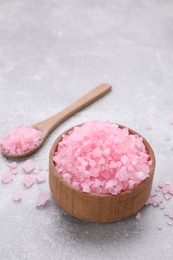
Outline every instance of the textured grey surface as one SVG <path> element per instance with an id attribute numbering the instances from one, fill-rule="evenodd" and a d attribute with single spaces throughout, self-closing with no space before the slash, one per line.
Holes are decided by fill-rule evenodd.
<path id="1" fill-rule="evenodd" d="M 44 174 L 47 174 L 49 150 L 56 137 L 64 130 L 74 125 L 93 119 L 108 120 L 126 125 L 136 130 L 146 137 L 153 147 L 156 154 L 157 164 L 154 182 L 154 186 L 162 179 L 167 179 L 173 181 L 172 169 L 173 163 L 173 153 L 170 149 L 173 144 L 173 126 L 168 125 L 169 119 L 173 117 L 173 92 L 172 88 L 173 75 L 172 71 L 173 63 L 173 0 L 107 0 L 82 0 L 67 1 L 53 0 L 48 1 L 0 0 L 0 120 L 6 121 L 1 124 L 0 136 L 5 135 L 7 130 L 15 125 L 28 124 L 34 123 L 52 115 L 98 84 L 105 81 L 111 83 L 114 90 L 104 98 L 71 118 L 56 129 L 51 135 L 41 150 L 32 156 L 38 165 L 44 167 Z M 20 169 L 12 183 L 5 185 L 0 183 L 0 260 L 23 259 L 36 260 L 47 259 L 165 259 L 172 259 L 173 251 L 172 243 L 173 237 L 173 227 L 168 226 L 161 210 L 145 207 L 142 211 L 143 220 L 139 222 L 133 217 L 117 223 L 107 224 L 96 224 L 83 222 L 66 214 L 55 202 L 52 197 L 47 207 L 40 209 L 36 209 L 35 204 L 39 187 L 49 192 L 48 182 L 39 186 L 35 185 L 27 191 L 21 183 L 22 173 L 22 159 Z M 11 191 L 17 188 L 21 189 L 23 197 L 21 203 L 13 203 L 11 197 Z M 0 158 L 1 174 L 5 171 L 7 162 L 5 158 Z M 166 142 L 163 137 L 169 131 L 172 141 Z M 153 122 L 153 128 L 150 132 L 145 127 L 148 122 Z M 167 208 L 173 208 L 173 201 L 167 203 Z M 157 231 L 157 225 L 163 225 L 163 231 Z"/>

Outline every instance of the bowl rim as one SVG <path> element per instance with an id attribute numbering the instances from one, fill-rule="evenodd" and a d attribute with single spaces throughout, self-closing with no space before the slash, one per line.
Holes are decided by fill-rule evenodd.
<path id="1" fill-rule="evenodd" d="M 53 174 L 51 172 L 53 169 L 53 173 L 58 180 L 63 183 L 66 187 L 67 188 L 72 190 L 76 193 L 85 196 L 89 197 L 102 198 L 115 198 L 115 196 L 118 200 L 122 201 L 124 197 L 132 195 L 132 197 L 135 191 L 135 195 L 136 194 L 141 192 L 141 190 L 145 189 L 146 183 L 147 183 L 149 179 L 153 178 L 156 162 L 155 155 L 152 148 L 146 139 L 140 134 L 134 130 L 118 123 L 114 123 L 110 122 L 111 124 L 115 124 L 119 127 L 128 129 L 128 130 L 130 134 L 138 135 L 143 138 L 142 139 L 143 142 L 152 162 L 151 168 L 149 174 L 149 176 L 133 189 L 121 192 L 116 195 L 111 194 L 107 194 L 87 193 L 82 191 L 74 188 L 73 186 L 64 181 L 62 177 L 57 173 L 53 159 L 53 157 L 54 153 L 58 146 L 58 143 L 62 140 L 63 136 L 64 135 L 65 135 L 71 131 L 76 127 L 80 127 L 86 123 L 79 124 L 72 127 L 68 129 L 58 136 L 54 142 L 50 150 L 49 157 L 49 174 Z"/>

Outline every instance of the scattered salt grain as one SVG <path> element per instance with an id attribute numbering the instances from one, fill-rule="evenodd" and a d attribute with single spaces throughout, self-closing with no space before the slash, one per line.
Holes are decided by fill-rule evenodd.
<path id="1" fill-rule="evenodd" d="M 159 206 L 162 201 L 162 198 L 161 198 L 157 196 L 152 198 L 152 203 L 153 207 L 155 207 Z"/>
<path id="2" fill-rule="evenodd" d="M 17 173 L 17 169 L 11 169 L 10 172 L 14 175 L 18 174 Z"/>
<path id="3" fill-rule="evenodd" d="M 159 204 L 160 209 L 163 209 L 161 210 L 165 209 L 165 205 L 162 203 L 163 204 Z"/>
<path id="4" fill-rule="evenodd" d="M 173 218 L 173 211 L 170 211 L 168 214 L 169 218 Z"/>
<path id="5" fill-rule="evenodd" d="M 35 183 L 33 182 L 35 182 L 33 177 L 29 175 L 25 175 L 23 178 L 23 182 L 26 187 L 29 188 Z"/>
<path id="6" fill-rule="evenodd" d="M 157 226 L 157 228 L 159 231 L 163 229 L 161 226 Z"/>
<path id="7" fill-rule="evenodd" d="M 169 185 L 169 190 L 168 191 L 170 195 L 173 195 L 173 185 Z"/>
<path id="8" fill-rule="evenodd" d="M 173 225 L 173 222 L 170 220 L 168 220 L 167 223 L 170 227 L 171 226 Z"/>
<path id="9" fill-rule="evenodd" d="M 152 205 L 153 201 L 152 202 L 152 197 L 150 195 L 149 197 L 145 204 L 146 206 L 151 205 Z"/>
<path id="10" fill-rule="evenodd" d="M 157 192 L 160 192 L 162 190 L 159 188 L 155 188 L 156 193 Z"/>
<path id="11" fill-rule="evenodd" d="M 165 181 L 160 181 L 158 185 L 159 188 L 163 188 L 165 185 Z"/>
<path id="12" fill-rule="evenodd" d="M 40 169 L 37 167 L 35 167 L 34 172 L 35 174 L 39 174 L 40 173 Z"/>
<path id="13" fill-rule="evenodd" d="M 171 197 L 171 195 L 169 194 L 164 194 L 164 198 L 167 200 L 169 200 Z"/>
<path id="14" fill-rule="evenodd" d="M 130 190 L 138 185 L 149 176 L 150 169 L 152 163 L 147 152 L 142 138 L 138 134 L 133 135 L 129 133 L 129 130 L 125 128 L 123 129 L 119 128 L 118 125 L 107 122 L 93 121 L 75 128 L 67 134 L 63 135 L 63 139 L 59 143 L 53 157 L 57 174 L 60 174 L 65 181 L 70 184 L 78 182 L 77 188 L 85 192 L 92 193 L 112 194 L 115 195 L 123 191 Z M 96 180 L 100 180 L 100 183 L 96 185 Z"/>
<path id="15" fill-rule="evenodd" d="M 8 172 L 7 172 L 3 174 L 1 178 L 1 182 L 5 184 L 6 184 L 12 181 L 13 179 L 12 173 Z"/>
<path id="16" fill-rule="evenodd" d="M 49 194 L 48 196 L 47 192 L 43 191 L 40 191 L 39 196 L 38 194 L 36 206 L 39 207 L 40 206 L 44 206 L 49 199 Z"/>
<path id="17" fill-rule="evenodd" d="M 21 192 L 17 191 L 13 191 L 12 195 L 13 201 L 17 202 L 21 200 Z"/>
<path id="18" fill-rule="evenodd" d="M 11 162 L 13 163 L 9 163 L 8 166 L 10 169 L 16 169 L 17 167 L 17 163 L 15 162 Z"/>
<path id="19" fill-rule="evenodd" d="M 148 130 L 152 130 L 153 127 L 151 123 L 147 123 L 146 128 Z"/>
<path id="20" fill-rule="evenodd" d="M 142 218 L 141 213 L 139 211 L 136 215 L 136 219 L 140 221 Z"/>
<path id="21" fill-rule="evenodd" d="M 169 191 L 169 185 L 165 185 L 162 189 L 163 194 L 167 194 Z"/>
<path id="22" fill-rule="evenodd" d="M 43 137 L 43 133 L 33 127 L 29 126 L 21 126 L 23 127 L 18 127 L 11 129 L 8 135 L 3 138 L 0 142 L 1 145 L 4 152 L 8 154 L 9 153 L 10 154 L 19 155 L 30 151 L 39 145 Z"/>
<path id="23" fill-rule="evenodd" d="M 46 181 L 46 177 L 43 175 L 42 174 L 38 174 L 35 178 L 36 178 L 37 183 L 41 183 Z"/>
<path id="24" fill-rule="evenodd" d="M 35 167 L 34 161 L 30 159 L 29 159 L 25 161 L 23 165 L 23 169 L 25 173 L 29 173 L 32 172 Z"/>
<path id="25" fill-rule="evenodd" d="M 149 195 L 152 197 L 158 196 L 157 195 L 157 193 L 155 192 L 153 192 Z"/>

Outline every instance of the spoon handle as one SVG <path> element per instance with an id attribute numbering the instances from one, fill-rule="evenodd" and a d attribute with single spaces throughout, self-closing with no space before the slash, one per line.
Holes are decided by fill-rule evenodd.
<path id="1" fill-rule="evenodd" d="M 36 128 L 41 130 L 46 135 L 47 135 L 56 127 L 68 118 L 84 108 L 88 106 L 103 96 L 110 92 L 112 88 L 111 85 L 110 85 L 106 83 L 103 83 L 98 86 L 80 98 L 75 102 L 61 111 L 49 118 L 45 120 L 34 125 Z"/>

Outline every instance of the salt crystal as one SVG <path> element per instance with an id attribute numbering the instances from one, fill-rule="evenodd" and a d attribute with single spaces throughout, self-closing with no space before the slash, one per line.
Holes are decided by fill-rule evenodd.
<path id="1" fill-rule="evenodd" d="M 136 219 L 140 221 L 142 218 L 141 213 L 139 211 L 136 215 Z"/>
<path id="2" fill-rule="evenodd" d="M 3 174 L 1 178 L 1 182 L 5 184 L 9 183 L 10 182 L 13 180 L 13 177 L 11 173 L 9 172 L 7 172 Z"/>
<path id="3" fill-rule="evenodd" d="M 43 191 L 39 191 L 41 192 L 38 194 L 36 206 L 38 207 L 43 206 L 46 204 L 49 199 L 49 194 L 48 196 L 47 192 Z"/>
<path id="4" fill-rule="evenodd" d="M 167 223 L 170 227 L 171 226 L 173 225 L 173 222 L 170 220 L 168 220 Z"/>
<path id="5" fill-rule="evenodd" d="M 30 173 L 35 167 L 34 161 L 30 159 L 29 159 L 25 161 L 23 165 L 23 169 L 25 172 L 26 173 Z"/>
<path id="6" fill-rule="evenodd" d="M 90 160 L 89 163 L 90 166 L 93 167 L 97 164 L 96 163 L 95 160 Z"/>
<path id="7" fill-rule="evenodd" d="M 169 186 L 167 185 L 165 185 L 162 189 L 163 194 L 167 194 L 169 191 Z"/>
<path id="8" fill-rule="evenodd" d="M 35 168 L 33 172 L 36 174 L 39 174 L 40 173 L 40 169 L 36 167 Z"/>
<path id="9" fill-rule="evenodd" d="M 162 190 L 159 188 L 155 188 L 156 193 L 157 192 L 160 192 Z"/>
<path id="10" fill-rule="evenodd" d="M 8 166 L 10 169 L 16 169 L 17 167 L 17 163 L 15 162 L 11 162 L 13 163 L 9 163 Z"/>
<path id="11" fill-rule="evenodd" d="M 169 200 L 171 197 L 171 195 L 169 194 L 164 194 L 164 198 L 167 200 Z"/>
<path id="12" fill-rule="evenodd" d="M 12 195 L 13 199 L 13 201 L 17 202 L 21 200 L 21 192 L 17 191 L 13 191 Z"/>
<path id="13" fill-rule="evenodd" d="M 164 181 L 160 181 L 158 185 L 159 188 L 163 188 L 165 186 L 165 182 Z"/>
<path id="14" fill-rule="evenodd" d="M 23 182 L 26 187 L 29 188 L 35 183 L 33 182 L 35 182 L 33 177 L 29 175 L 25 175 L 23 178 Z"/>
<path id="15" fill-rule="evenodd" d="M 127 155 L 123 155 L 121 158 L 121 162 L 124 164 L 126 164 L 130 161 L 129 160 Z"/>
<path id="16" fill-rule="evenodd" d="M 39 173 L 36 177 L 36 179 L 37 183 L 41 183 L 46 181 L 46 177 L 44 175 L 40 174 Z"/>
<path id="17" fill-rule="evenodd" d="M 146 128 L 148 130 L 152 130 L 153 127 L 151 123 L 147 123 Z"/>
<path id="18" fill-rule="evenodd" d="M 90 187 L 87 185 L 83 185 L 83 190 L 82 188 L 83 192 L 89 193 L 90 191 Z"/>
<path id="19" fill-rule="evenodd" d="M 11 169 L 10 172 L 14 175 L 18 174 L 17 173 L 17 169 Z"/>
<path id="20" fill-rule="evenodd" d="M 146 206 L 151 205 L 152 205 L 153 201 L 152 202 L 152 197 L 149 197 L 145 204 Z"/>
<path id="21" fill-rule="evenodd" d="M 158 231 L 159 230 L 162 230 L 162 227 L 161 226 L 157 226 Z"/>
<path id="22" fill-rule="evenodd" d="M 169 194 L 173 195 L 173 185 L 170 185 L 168 190 Z"/>
<path id="23" fill-rule="evenodd" d="M 173 218 L 173 211 L 172 211 L 168 213 L 169 218 Z"/>
<path id="24" fill-rule="evenodd" d="M 157 193 L 155 192 L 151 192 L 150 196 L 152 197 L 157 196 Z"/>
<path id="25" fill-rule="evenodd" d="M 165 209 L 165 205 L 162 203 L 163 204 L 159 204 L 160 209 Z"/>
<path id="26" fill-rule="evenodd" d="M 154 207 L 159 206 L 159 205 L 162 201 L 162 199 L 160 197 L 156 196 L 157 197 L 153 197 L 152 200 L 152 204 Z"/>

